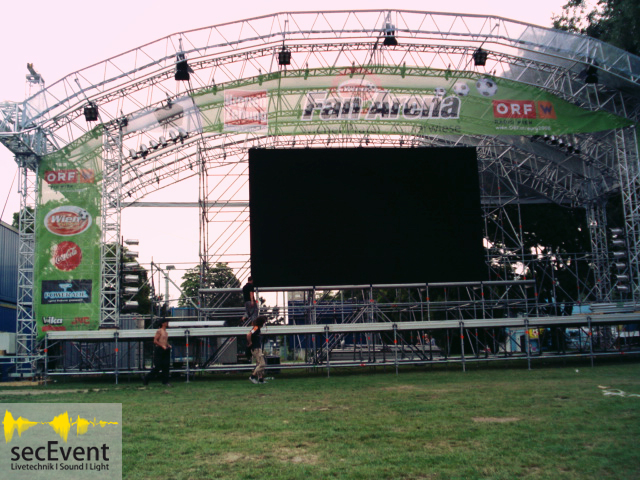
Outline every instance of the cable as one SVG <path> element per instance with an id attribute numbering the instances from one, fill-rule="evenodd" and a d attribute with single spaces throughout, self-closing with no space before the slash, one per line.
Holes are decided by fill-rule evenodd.
<path id="1" fill-rule="evenodd" d="M 16 178 L 17 174 L 19 170 L 19 166 L 18 166 L 10 187 L 5 202 L 2 212 L 0 215 L 0 220 L 3 218 L 6 207 Z"/>

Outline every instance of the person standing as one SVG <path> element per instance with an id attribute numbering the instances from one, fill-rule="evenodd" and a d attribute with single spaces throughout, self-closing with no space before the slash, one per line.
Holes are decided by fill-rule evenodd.
<path id="1" fill-rule="evenodd" d="M 253 323 L 252 329 L 250 331 L 247 335 L 247 345 L 251 352 L 252 356 L 256 363 L 256 367 L 250 376 L 249 379 L 252 383 L 261 384 L 265 383 L 264 378 L 265 365 L 266 365 L 262 349 L 262 340 L 261 329 L 267 321 L 267 317 L 263 315 L 257 317 Z"/>
<path id="2" fill-rule="evenodd" d="M 154 337 L 153 369 L 144 377 L 143 381 L 144 385 L 148 385 L 149 381 L 154 378 L 161 372 L 161 380 L 163 385 L 170 387 L 169 378 L 170 361 L 171 347 L 168 341 L 168 334 L 167 329 L 169 321 L 164 317 Z"/>
<path id="3" fill-rule="evenodd" d="M 242 288 L 245 310 L 245 315 L 242 320 L 248 320 L 251 325 L 258 315 L 259 311 L 257 302 L 255 296 L 255 289 L 252 278 L 250 275 L 247 280 L 247 284 Z"/>

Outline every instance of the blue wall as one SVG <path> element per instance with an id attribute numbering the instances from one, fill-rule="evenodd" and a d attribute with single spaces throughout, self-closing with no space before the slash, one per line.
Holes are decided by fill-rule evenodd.
<path id="1" fill-rule="evenodd" d="M 0 331 L 16 332 L 16 315 L 17 293 L 18 271 L 18 248 L 19 236 L 18 231 L 4 222 L 0 222 Z"/>
<path id="2" fill-rule="evenodd" d="M 16 325 L 17 313 L 16 306 L 8 303 L 0 302 L 0 332 L 9 332 L 16 333 Z"/>

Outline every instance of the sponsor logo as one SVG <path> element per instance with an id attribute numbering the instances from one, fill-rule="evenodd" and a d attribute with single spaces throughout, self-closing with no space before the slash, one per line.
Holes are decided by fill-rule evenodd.
<path id="1" fill-rule="evenodd" d="M 468 85 L 462 84 L 466 89 L 466 93 L 455 90 L 456 95 L 447 95 L 443 87 L 434 88 L 434 95 L 397 94 L 380 87 L 377 77 L 365 69 L 355 67 L 346 69 L 336 77 L 337 81 L 329 90 L 310 91 L 305 95 L 301 118 L 305 121 L 318 120 L 394 120 L 457 119 L 460 115 L 461 102 L 460 97 L 468 94 Z"/>
<path id="2" fill-rule="evenodd" d="M 46 325 L 41 328 L 42 332 L 55 331 L 66 331 L 66 327 L 64 326 L 48 325 Z"/>
<path id="3" fill-rule="evenodd" d="M 224 127 L 226 130 L 239 131 L 248 131 L 265 129 L 268 124 L 268 98 L 266 90 L 254 91 L 231 90 L 225 93 L 224 108 Z"/>
<path id="4" fill-rule="evenodd" d="M 556 114 L 552 103 L 548 101 L 516 100 L 493 100 L 493 108 L 494 118 L 527 119 L 556 119 Z"/>
<path id="5" fill-rule="evenodd" d="M 55 185 L 60 184 L 92 183 L 95 183 L 95 172 L 91 169 L 72 169 L 68 170 L 57 170 L 45 171 L 44 176 L 44 180 L 49 184 Z"/>
<path id="6" fill-rule="evenodd" d="M 538 101 L 538 114 L 539 118 L 544 119 L 557 119 L 556 114 L 552 103 L 548 101 Z"/>
<path id="7" fill-rule="evenodd" d="M 90 322 L 90 317 L 75 317 L 73 321 L 72 320 L 71 325 L 76 326 L 89 326 Z"/>
<path id="8" fill-rule="evenodd" d="M 64 304 L 87 303 L 91 303 L 92 284 L 92 280 L 72 280 L 68 282 L 45 280 L 42 283 L 42 287 L 41 304 Z"/>
<path id="9" fill-rule="evenodd" d="M 308 121 L 318 118 L 322 120 L 393 120 L 401 118 L 407 120 L 440 119 L 457 119 L 460 115 L 461 99 L 457 96 L 423 95 L 397 94 L 384 90 L 377 90 L 372 94 L 370 102 L 365 102 L 358 96 L 343 98 L 339 94 L 326 91 L 315 91 L 306 93 L 301 119 Z"/>
<path id="10" fill-rule="evenodd" d="M 35 478 L 96 479 L 102 478 L 112 480 L 121 479 L 122 459 L 122 411 L 121 404 L 97 404 L 57 403 L 45 404 L 1 403 L 0 408 L 4 426 L 4 444 L 0 443 L 0 467 L 7 478 L 31 480 Z"/>
<path id="11" fill-rule="evenodd" d="M 343 82 L 336 87 L 336 92 L 339 97 L 346 99 L 358 98 L 362 101 L 370 101 L 378 90 L 378 86 L 374 83 L 365 79 L 350 79 Z"/>
<path id="12" fill-rule="evenodd" d="M 52 210 L 45 216 L 44 223 L 48 231 L 56 235 L 65 236 L 69 236 L 79 234 L 85 231 L 91 226 L 92 218 L 90 214 L 85 210 L 79 207 L 73 206 L 62 206 Z"/>
<path id="13" fill-rule="evenodd" d="M 65 271 L 71 271 L 78 267 L 82 260 L 82 252 L 80 248 L 76 243 L 69 241 L 64 241 L 52 247 L 51 258 L 51 262 L 58 270 Z"/>
<path id="14" fill-rule="evenodd" d="M 63 319 L 50 316 L 51 317 L 43 317 L 42 322 L 43 320 L 43 324 L 48 325 L 62 325 L 63 321 Z"/>

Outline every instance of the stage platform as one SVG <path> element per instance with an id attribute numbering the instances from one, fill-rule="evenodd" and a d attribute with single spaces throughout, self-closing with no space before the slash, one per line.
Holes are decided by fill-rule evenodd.
<path id="1" fill-rule="evenodd" d="M 460 363 L 464 369 L 467 362 L 505 360 L 523 357 L 530 364 L 538 359 L 556 356 L 588 356 L 593 360 L 596 356 L 640 352 L 638 331 L 626 331 L 624 325 L 640 324 L 640 311 L 620 313 L 613 312 L 564 316 L 527 317 L 441 321 L 390 322 L 302 325 L 273 325 L 263 327 L 264 340 L 290 338 L 288 356 L 283 354 L 280 364 L 267 366 L 270 370 L 305 369 L 326 369 L 328 375 L 332 368 L 345 367 L 418 365 L 447 362 Z M 108 374 L 118 376 L 144 373 L 150 368 L 149 350 L 156 330 L 111 330 L 64 332 L 48 332 L 45 341 L 45 359 L 44 376 Z M 170 341 L 174 346 L 173 373 L 185 375 L 186 381 L 198 372 L 224 372 L 247 371 L 254 368 L 242 354 L 236 356 L 236 342 L 246 336 L 249 327 L 193 327 L 168 328 Z M 211 343 L 220 346 L 233 342 L 233 354 L 224 361 L 206 361 L 203 346 Z M 67 366 L 55 361 L 56 344 L 62 350 L 77 350 L 84 359 L 81 366 Z M 537 341 L 542 332 L 561 336 L 562 340 L 551 348 L 546 348 Z M 421 341 L 425 334 L 442 339 L 437 346 Z M 293 361 L 286 361 L 295 350 Z M 575 337 L 570 339 L 567 330 Z M 296 338 L 301 348 L 296 348 Z M 147 344 L 147 356 L 143 353 Z"/>

